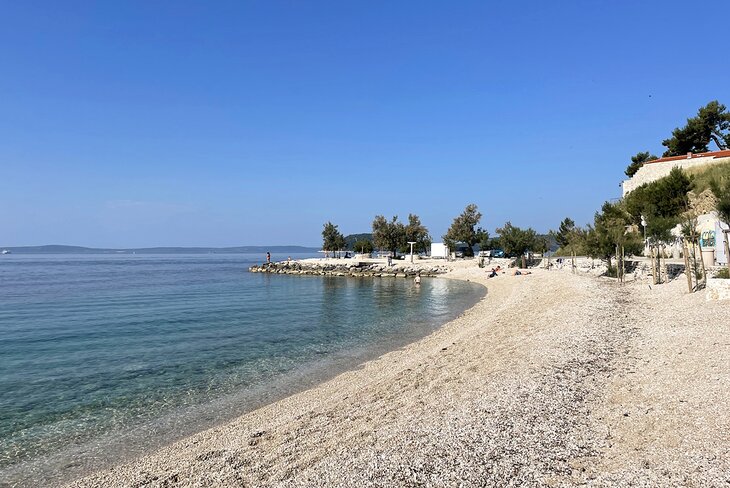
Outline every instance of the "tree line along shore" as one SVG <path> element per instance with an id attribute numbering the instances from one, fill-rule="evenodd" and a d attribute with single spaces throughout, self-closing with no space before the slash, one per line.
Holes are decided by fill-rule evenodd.
<path id="1" fill-rule="evenodd" d="M 496 230 L 497 235 L 492 237 L 480 223 L 483 216 L 476 204 L 469 204 L 454 220 L 442 240 L 450 251 L 462 250 L 465 257 L 474 256 L 474 250 L 499 250 L 512 257 L 521 257 L 534 253 L 539 254 L 551 250 L 558 256 L 586 256 L 606 262 L 606 275 L 620 279 L 625 279 L 627 258 L 643 254 L 650 259 L 655 284 L 661 284 L 662 260 L 667 257 L 669 244 L 679 247 L 679 254 L 685 261 L 689 291 L 696 291 L 706 286 L 712 264 L 708 265 L 702 257 L 704 241 L 697 221 L 708 213 L 730 230 L 730 162 L 688 170 L 676 167 L 666 176 L 641 185 L 616 202 L 606 201 L 595 214 L 592 223 L 580 227 L 568 216 L 555 229 L 542 236 L 531 228 L 521 228 L 508 221 Z M 348 249 L 365 255 L 378 250 L 394 256 L 398 253 L 426 254 L 433 239 L 417 214 L 408 214 L 408 223 L 400 222 L 397 215 L 389 219 L 379 214 L 372 220 L 372 234 L 359 234 L 357 240 L 345 238 L 331 221 L 324 224 L 322 249 L 326 254 Z M 662 156 L 667 157 L 708 152 L 712 143 L 721 151 L 730 147 L 730 113 L 716 100 L 699 109 L 697 116 L 688 119 L 685 126 L 674 129 L 671 137 L 661 142 L 667 149 Z M 644 150 L 632 158 L 624 173 L 631 178 L 645 165 L 658 159 L 649 152 Z M 730 256 L 728 230 L 718 237 L 718 245 L 724 246 L 726 255 Z M 718 278 L 730 278 L 730 259 L 727 269 L 712 273 Z M 525 266 L 526 260 L 513 264 Z"/>
<path id="2" fill-rule="evenodd" d="M 576 273 L 539 270 L 528 276 L 491 279 L 470 260 L 449 261 L 447 277 L 488 285 L 489 293 L 476 305 L 422 340 L 388 353 L 321 384 L 132 461 L 71 482 L 71 486 L 663 486 L 727 486 L 730 469 L 730 418 L 725 410 L 730 401 L 727 337 L 729 332 L 724 305 L 685 291 L 682 280 L 668 280 L 665 286 L 648 288 L 641 280 L 614 287 L 616 280 Z M 726 223 L 730 185 L 722 168 L 711 178 L 679 169 L 630 193 L 618 202 L 605 202 L 591 224 L 581 227 L 568 217 L 550 234 L 559 244 L 558 255 L 584 254 L 605 263 L 606 275 L 622 279 L 626 258 L 648 244 L 653 264 L 679 224 L 687 248 L 685 273 L 693 290 L 709 272 L 690 260 L 690 247 L 703 247 L 696 233 L 697 213 L 702 210 L 692 192 L 711 193 L 710 206 Z M 472 203 L 455 220 L 443 240 L 450 246 L 460 242 L 483 249 L 497 246 L 517 256 L 541 249 L 540 235 L 505 222 L 494 239 L 479 225 L 482 215 Z M 409 215 L 408 224 L 378 216 L 373 220 L 372 246 L 392 252 L 405 252 L 404 243 L 417 242 L 422 250 L 431 237 L 416 215 Z M 310 265 L 305 262 L 267 263 L 251 271 L 313 273 L 332 272 L 350 277 L 354 267 L 382 274 L 394 269 L 379 263 L 351 266 L 326 262 Z M 328 221 L 323 236 L 325 251 L 343 247 L 344 236 Z M 396 268 L 440 274 L 445 268 L 424 263 L 423 268 L 401 261 Z M 679 139 L 695 132 L 679 129 L 673 136 Z"/>

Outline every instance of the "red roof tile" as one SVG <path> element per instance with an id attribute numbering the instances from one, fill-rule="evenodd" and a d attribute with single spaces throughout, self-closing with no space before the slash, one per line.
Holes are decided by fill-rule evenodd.
<path id="1" fill-rule="evenodd" d="M 730 150 L 721 150 L 723 151 L 718 151 L 702 153 L 698 153 L 694 154 L 678 156 L 666 157 L 646 162 L 644 164 L 660 163 L 661 162 L 681 160 L 690 159 L 694 159 L 702 157 L 710 157 L 715 158 L 730 157 Z"/>

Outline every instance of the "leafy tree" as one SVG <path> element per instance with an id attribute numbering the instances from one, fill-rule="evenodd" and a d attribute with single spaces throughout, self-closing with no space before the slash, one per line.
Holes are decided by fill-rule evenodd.
<path id="1" fill-rule="evenodd" d="M 546 253 L 549 248 L 550 250 L 550 235 L 535 235 L 535 242 L 533 246 L 528 250 L 541 254 Z"/>
<path id="2" fill-rule="evenodd" d="M 559 247 L 557 254 L 561 256 L 572 255 L 586 254 L 586 241 L 587 231 L 575 225 L 575 221 L 567 217 L 560 223 L 557 231 L 550 231 L 549 235 L 554 238 Z"/>
<path id="3" fill-rule="evenodd" d="M 568 241 L 567 250 L 572 251 L 576 255 L 580 255 L 587 254 L 586 249 L 587 234 L 588 234 L 587 230 L 580 227 L 575 227 L 571 232 L 568 237 Z"/>
<path id="4" fill-rule="evenodd" d="M 374 246 L 380 249 L 391 252 L 395 255 L 398 249 L 401 248 L 406 241 L 405 234 L 405 226 L 400 222 L 398 222 L 398 217 L 394 215 L 390 222 L 382 215 L 377 215 L 372 224 Z"/>
<path id="5" fill-rule="evenodd" d="M 693 180 L 682 169 L 674 167 L 668 176 L 647 184 L 642 185 L 627 195 L 623 201 L 623 205 L 632 217 L 632 223 L 637 224 L 641 222 L 641 216 L 676 217 L 687 210 L 689 205 L 688 192 L 692 190 Z"/>
<path id="6" fill-rule="evenodd" d="M 712 192 L 716 199 L 715 207 L 720 220 L 725 224 L 730 226 L 730 179 L 725 179 L 721 180 L 713 180 L 710 185 Z"/>
<path id="7" fill-rule="evenodd" d="M 491 249 L 490 245 L 492 241 L 487 230 L 482 228 L 478 228 L 477 231 L 478 242 L 480 249 L 480 251 L 483 250 Z"/>
<path id="8" fill-rule="evenodd" d="M 508 221 L 500 228 L 496 230 L 500 237 L 500 242 L 505 253 L 512 256 L 521 256 L 530 251 L 537 251 L 544 243 L 539 239 L 537 234 L 532 228 L 524 229 L 514 226 Z"/>
<path id="9" fill-rule="evenodd" d="M 658 159 L 658 157 L 648 152 L 640 152 L 631 158 L 632 163 L 626 168 L 625 173 L 628 177 L 633 177 L 643 165 L 644 163 Z"/>
<path id="10" fill-rule="evenodd" d="M 679 219 L 676 217 L 664 217 L 653 215 L 651 215 L 646 218 L 647 223 L 646 228 L 646 233 L 647 237 L 651 242 L 658 243 L 667 243 L 673 239 L 671 232 L 674 227 L 679 223 Z"/>
<path id="11" fill-rule="evenodd" d="M 623 247 L 628 254 L 635 254 L 641 251 L 642 247 L 641 236 L 630 229 L 631 216 L 620 203 L 604 202 L 601 211 L 595 214 L 593 227 L 589 225 L 585 237 L 585 245 L 587 254 L 592 257 L 606 260 L 610 274 L 613 270 L 612 258 L 615 254 L 616 246 Z"/>
<path id="12" fill-rule="evenodd" d="M 662 246 L 667 243 L 673 240 L 672 229 L 679 223 L 680 219 L 674 216 L 668 217 L 651 215 L 646 218 L 647 223 L 645 232 L 648 240 L 648 244 L 656 251 L 651 258 L 653 269 L 654 284 L 661 283 L 661 264 Z"/>
<path id="13" fill-rule="evenodd" d="M 410 245 L 406 244 L 409 242 L 415 242 L 413 248 L 414 252 L 427 252 L 430 247 L 431 239 L 427 228 L 421 224 L 420 218 L 414 214 L 409 214 L 408 218 L 409 222 L 404 229 L 404 242 L 401 251 L 404 252 L 410 251 Z"/>
<path id="14" fill-rule="evenodd" d="M 730 179 L 726 178 L 720 181 L 716 180 L 711 180 L 710 187 L 716 199 L 715 207 L 719 218 L 724 224 L 730 226 Z M 724 241 L 726 257 L 728 260 L 728 271 L 730 274 L 730 244 L 728 241 L 730 238 L 730 233 L 724 232 L 725 237 Z"/>
<path id="15" fill-rule="evenodd" d="M 610 270 L 611 264 L 611 259 L 615 250 L 615 245 L 611 241 L 605 227 L 597 227 L 594 221 L 594 225 L 588 224 L 586 231 L 586 246 L 585 250 L 587 255 L 592 258 L 607 260 Z M 598 218 L 599 212 L 596 212 L 594 219 Z"/>
<path id="16" fill-rule="evenodd" d="M 730 144 L 730 114 L 725 111 L 726 107 L 715 100 L 700 108 L 696 117 L 687 119 L 687 124 L 683 127 L 674 129 L 671 138 L 664 140 L 661 144 L 668 148 L 662 156 L 680 156 L 689 152 L 700 153 L 709 151 L 709 143 L 714 142 L 718 149 L 725 150 Z"/>
<path id="17" fill-rule="evenodd" d="M 624 199 L 622 205 L 631 216 L 634 224 L 640 223 L 643 215 L 646 220 L 646 235 L 648 239 L 648 243 L 656 252 L 652 254 L 656 256 L 657 262 L 661 255 L 661 246 L 672 241 L 671 231 L 681 220 L 680 216 L 689 210 L 688 192 L 693 188 L 693 180 L 685 172 L 678 168 L 673 168 L 669 175 L 651 183 L 643 185 L 630 193 Z M 654 270 L 655 284 L 660 281 L 661 268 L 660 264 L 652 259 L 652 266 Z"/>
<path id="18" fill-rule="evenodd" d="M 372 241 L 368 240 L 357 240 L 353 245 L 353 250 L 360 253 L 369 254 L 374 251 L 374 247 Z"/>
<path id="19" fill-rule="evenodd" d="M 570 234 L 574 231 L 575 227 L 575 222 L 567 217 L 560 223 L 558 231 L 553 234 L 558 244 L 562 248 L 567 247 L 570 242 Z"/>
<path id="20" fill-rule="evenodd" d="M 451 226 L 443 237 L 443 239 L 449 249 L 455 249 L 457 242 L 464 242 L 468 246 L 465 252 L 466 256 L 473 256 L 473 246 L 480 241 L 482 236 L 478 232 L 476 228 L 483 215 L 479 212 L 476 204 L 469 204 L 462 213 L 454 219 Z"/>
<path id="21" fill-rule="evenodd" d="M 337 226 L 328 221 L 328 222 L 324 224 L 324 228 L 322 232 L 323 242 L 323 251 L 336 251 L 344 249 L 346 246 L 344 236 L 339 231 Z"/>
<path id="22" fill-rule="evenodd" d="M 689 275 L 689 280 L 690 292 L 695 291 L 695 286 L 699 286 L 699 281 L 703 276 L 706 277 L 704 263 L 700 258 L 700 266 L 698 266 L 697 252 L 695 247 L 698 241 L 699 235 L 697 227 L 698 222 L 696 209 L 692 209 L 684 214 L 681 228 L 681 232 L 688 247 L 687 263 L 689 264 L 692 271 Z M 697 285 L 692 284 L 693 279 Z"/>
<path id="23" fill-rule="evenodd" d="M 501 249 L 501 243 L 498 235 L 494 237 L 490 238 L 485 242 L 486 246 L 481 249 Z"/>

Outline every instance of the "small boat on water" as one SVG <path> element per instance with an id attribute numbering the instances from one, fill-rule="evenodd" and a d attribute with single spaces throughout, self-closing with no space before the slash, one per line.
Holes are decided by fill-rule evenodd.
<path id="1" fill-rule="evenodd" d="M 0 250 L 0 254 L 5 255 L 5 254 L 9 254 L 12 252 L 9 250 L 5 249 L 1 251 Z"/>

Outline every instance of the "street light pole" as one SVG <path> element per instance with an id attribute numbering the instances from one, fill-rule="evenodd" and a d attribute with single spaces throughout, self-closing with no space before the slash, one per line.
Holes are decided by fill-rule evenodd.
<path id="1" fill-rule="evenodd" d="M 412 264 L 413 262 L 413 245 L 417 242 L 413 241 L 408 241 L 408 243 L 410 246 L 410 260 Z"/>

